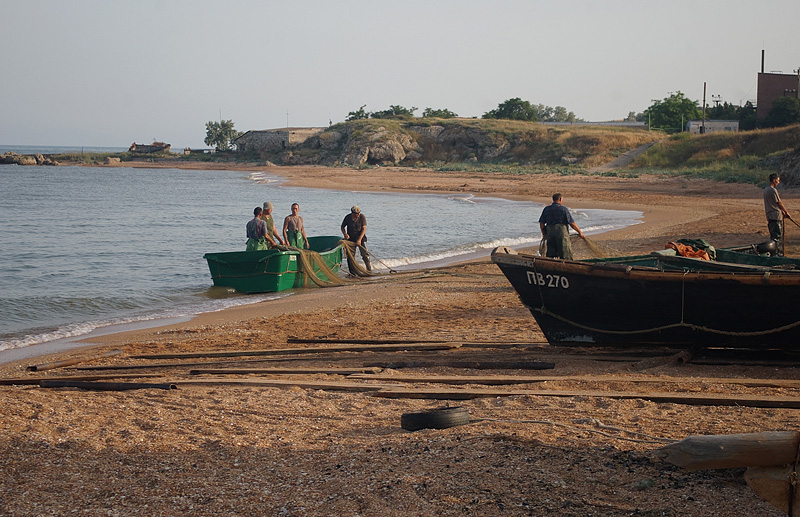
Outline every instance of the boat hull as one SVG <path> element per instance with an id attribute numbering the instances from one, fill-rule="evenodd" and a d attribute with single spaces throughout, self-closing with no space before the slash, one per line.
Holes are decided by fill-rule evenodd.
<path id="1" fill-rule="evenodd" d="M 560 260 L 519 254 L 507 248 L 498 248 L 492 252 L 492 261 L 498 265 L 531 312 L 550 343 L 613 346 L 659 345 L 668 346 L 721 346 L 743 348 L 794 348 L 800 339 L 800 274 L 794 272 L 754 270 L 733 272 L 661 270 L 657 268 L 627 264 L 623 261 L 599 263 Z"/>
<path id="2" fill-rule="evenodd" d="M 279 249 L 271 249 L 262 251 L 251 251 L 208 253 L 203 256 L 206 260 L 215 286 L 232 288 L 241 293 L 253 293 L 276 292 L 315 284 L 302 271 L 299 258 L 300 253 L 296 251 L 283 251 Z M 338 273 L 342 260 L 342 249 L 339 243 L 340 237 L 331 236 L 309 237 L 310 250 L 318 252 L 321 259 L 334 273 Z M 314 274 L 321 280 L 325 281 L 329 280 L 316 264 L 313 265 Z"/>

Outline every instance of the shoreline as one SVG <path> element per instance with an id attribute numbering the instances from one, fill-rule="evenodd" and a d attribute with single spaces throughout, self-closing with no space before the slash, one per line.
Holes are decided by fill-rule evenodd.
<path id="1" fill-rule="evenodd" d="M 642 213 L 642 222 L 620 229 L 594 234 L 592 238 L 612 248 L 623 243 L 633 244 L 630 254 L 659 249 L 652 242 L 673 227 L 682 227 L 720 215 L 711 209 L 687 210 L 684 203 L 674 204 L 675 199 L 664 197 L 664 192 L 678 184 L 680 189 L 687 189 L 687 182 L 673 179 L 648 181 L 647 188 L 655 188 L 654 194 L 637 192 L 638 180 L 581 176 L 538 175 L 522 179 L 498 173 L 483 174 L 476 182 L 473 174 L 435 172 L 397 167 L 382 167 L 365 170 L 314 166 L 263 166 L 200 162 L 183 162 L 179 164 L 164 162 L 133 164 L 128 163 L 114 166 L 199 170 L 235 170 L 245 172 L 263 172 L 276 176 L 287 186 L 306 188 L 349 190 L 351 185 L 357 185 L 360 191 L 437 194 L 470 194 L 481 197 L 496 197 L 511 200 L 533 200 L 544 203 L 549 202 L 547 186 L 560 187 L 565 194 L 565 205 L 578 209 L 601 209 L 635 211 Z M 71 355 L 106 344 L 118 344 L 130 339 L 138 339 L 185 327 L 219 324 L 230 319 L 256 317 L 263 309 L 264 304 L 280 304 L 282 299 L 244 305 L 185 317 L 178 323 L 162 323 L 173 318 L 158 318 L 152 321 L 98 328 L 86 335 L 70 337 L 0 352 L 0 367 L 36 358 L 48 358 L 66 354 Z M 489 260 L 474 257 L 442 262 L 441 267 Z M 568 195 L 576 184 L 590 184 L 591 188 L 581 188 L 582 196 Z M 625 192 L 636 193 L 637 203 L 627 200 Z M 739 185 L 738 193 L 756 189 L 751 186 Z M 5 353 L 18 358 L 2 359 Z M 666 200 L 672 201 L 672 206 L 660 204 Z M 532 228 L 532 233 L 538 233 L 538 228 Z M 520 251 L 536 249 L 531 246 Z M 129 326 L 139 327 L 128 331 Z"/>

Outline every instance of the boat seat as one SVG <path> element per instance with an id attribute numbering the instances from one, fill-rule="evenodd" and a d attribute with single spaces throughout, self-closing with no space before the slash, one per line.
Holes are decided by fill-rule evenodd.
<path id="1" fill-rule="evenodd" d="M 673 248 L 669 248 L 665 249 L 651 252 L 651 255 L 656 256 L 668 257 L 671 256 L 677 256 L 677 251 Z"/>

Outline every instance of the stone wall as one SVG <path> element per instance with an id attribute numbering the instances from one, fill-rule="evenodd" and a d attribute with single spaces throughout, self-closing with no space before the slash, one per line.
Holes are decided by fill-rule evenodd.
<path id="1" fill-rule="evenodd" d="M 248 131 L 243 135 L 234 141 L 239 152 L 252 152 L 265 151 L 269 152 L 285 150 L 294 147 L 303 143 L 309 138 L 322 132 L 326 128 L 281 128 L 283 129 L 255 130 Z"/>

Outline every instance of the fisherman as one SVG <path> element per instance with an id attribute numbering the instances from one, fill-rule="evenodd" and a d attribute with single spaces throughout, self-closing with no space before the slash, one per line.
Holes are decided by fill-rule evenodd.
<path id="1" fill-rule="evenodd" d="M 344 217 L 341 225 L 341 229 L 344 239 L 354 243 L 358 249 L 367 271 L 371 273 L 371 265 L 368 251 L 366 247 L 367 238 L 365 234 L 367 226 L 366 217 L 362 214 L 359 206 L 356 205 L 351 207 L 351 212 Z M 348 255 L 348 267 L 351 274 L 355 275 L 357 272 Z M 353 250 L 353 261 L 355 257 L 355 250 Z"/>
<path id="2" fill-rule="evenodd" d="M 539 224 L 543 239 L 546 239 L 547 247 L 546 257 L 557 258 L 572 260 L 573 254 L 569 238 L 569 232 L 568 227 L 572 227 L 578 234 L 581 238 L 585 239 L 585 236 L 574 220 L 568 208 L 562 204 L 563 198 L 562 193 L 555 193 L 552 197 L 553 203 L 545 207 L 539 219 Z"/>
<path id="3" fill-rule="evenodd" d="M 303 249 L 304 248 L 309 248 L 309 243 L 305 232 L 303 218 L 299 214 L 299 204 L 294 202 L 291 206 L 291 214 L 284 219 L 283 230 L 284 241 L 287 246 Z"/>
<path id="4" fill-rule="evenodd" d="M 261 207 L 256 207 L 253 212 L 255 217 L 247 223 L 246 228 L 247 241 L 246 246 L 246 251 L 257 251 L 269 249 L 270 245 L 275 247 L 275 243 L 267 233 L 267 228 L 265 223 L 260 217 L 263 211 Z"/>
<path id="5" fill-rule="evenodd" d="M 267 230 L 267 234 L 275 243 L 283 245 L 284 243 L 275 228 L 274 221 L 272 214 L 274 207 L 271 202 L 263 202 L 263 210 L 261 215 L 261 219 L 265 222 Z"/>
<path id="6" fill-rule="evenodd" d="M 775 242 L 776 246 L 776 251 L 770 254 L 783 255 L 784 246 L 784 228 L 783 219 L 792 219 L 785 207 L 780 198 L 777 187 L 780 182 L 780 177 L 776 172 L 769 175 L 769 185 L 765 188 L 764 195 L 765 212 L 768 223 L 768 229 L 771 240 Z"/>

